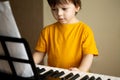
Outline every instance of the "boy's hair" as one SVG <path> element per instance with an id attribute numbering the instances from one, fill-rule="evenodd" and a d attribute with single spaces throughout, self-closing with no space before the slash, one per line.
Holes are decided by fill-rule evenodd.
<path id="1" fill-rule="evenodd" d="M 54 7 L 59 4 L 65 4 L 71 2 L 77 7 L 78 5 L 81 9 L 81 0 L 47 0 L 49 5 L 52 7 Z"/>

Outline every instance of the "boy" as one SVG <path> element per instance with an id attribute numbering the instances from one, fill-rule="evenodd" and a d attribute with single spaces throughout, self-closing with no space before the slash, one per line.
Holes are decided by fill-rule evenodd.
<path id="1" fill-rule="evenodd" d="M 77 12 L 81 9 L 81 1 L 79 0 L 48 0 L 49 6 L 50 4 L 51 11 L 53 15 L 57 22 L 54 23 L 45 27 L 41 32 L 38 41 L 37 45 L 35 49 L 36 51 L 33 55 L 34 60 L 36 64 L 40 63 L 43 59 L 47 52 L 48 58 L 48 66 L 63 68 L 71 70 L 74 70 L 86 72 L 89 71 L 90 68 L 93 60 L 93 56 L 96 55 L 98 55 L 98 51 L 96 47 L 96 45 L 92 31 L 89 27 L 89 26 L 84 23 L 83 22 L 78 20 L 76 17 Z"/>

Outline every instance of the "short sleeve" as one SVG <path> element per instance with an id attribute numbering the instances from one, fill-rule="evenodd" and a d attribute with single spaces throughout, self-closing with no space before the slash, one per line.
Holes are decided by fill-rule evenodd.
<path id="1" fill-rule="evenodd" d="M 47 47 L 45 46 L 47 45 L 46 40 L 46 34 L 45 29 L 43 29 L 40 34 L 37 44 L 35 48 L 36 51 L 45 52 L 46 52 L 47 48 L 46 50 Z"/>
<path id="2" fill-rule="evenodd" d="M 98 54 L 98 50 L 96 46 L 96 44 L 92 30 L 88 27 L 87 27 L 84 32 L 84 36 L 83 47 L 83 53 L 86 54 L 92 54 L 97 56 Z"/>

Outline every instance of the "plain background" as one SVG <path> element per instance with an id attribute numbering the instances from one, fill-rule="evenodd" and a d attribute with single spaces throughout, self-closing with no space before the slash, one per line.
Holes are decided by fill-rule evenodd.
<path id="1" fill-rule="evenodd" d="M 120 36 L 120 0 L 82 0 L 82 8 L 77 15 L 78 18 L 89 25 L 92 29 L 94 33 L 95 38 L 99 52 L 99 56 L 96 56 L 94 59 L 93 64 L 91 70 L 92 73 L 104 74 L 114 76 L 118 76 L 120 77 Z M 37 40 L 39 36 L 39 33 L 43 27 L 54 22 L 55 21 L 51 14 L 50 9 L 48 5 L 47 0 L 10 0 L 11 5 L 16 22 L 19 28 L 20 32 L 22 36 L 23 37 L 27 39 L 30 45 L 32 51 L 34 52 L 34 48 L 36 44 Z"/>

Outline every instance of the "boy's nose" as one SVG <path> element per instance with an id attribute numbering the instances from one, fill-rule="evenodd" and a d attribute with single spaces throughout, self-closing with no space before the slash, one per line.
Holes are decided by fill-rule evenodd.
<path id="1" fill-rule="evenodd" d="M 58 11 L 58 15 L 60 16 L 63 15 L 63 12 L 60 8 Z"/>

